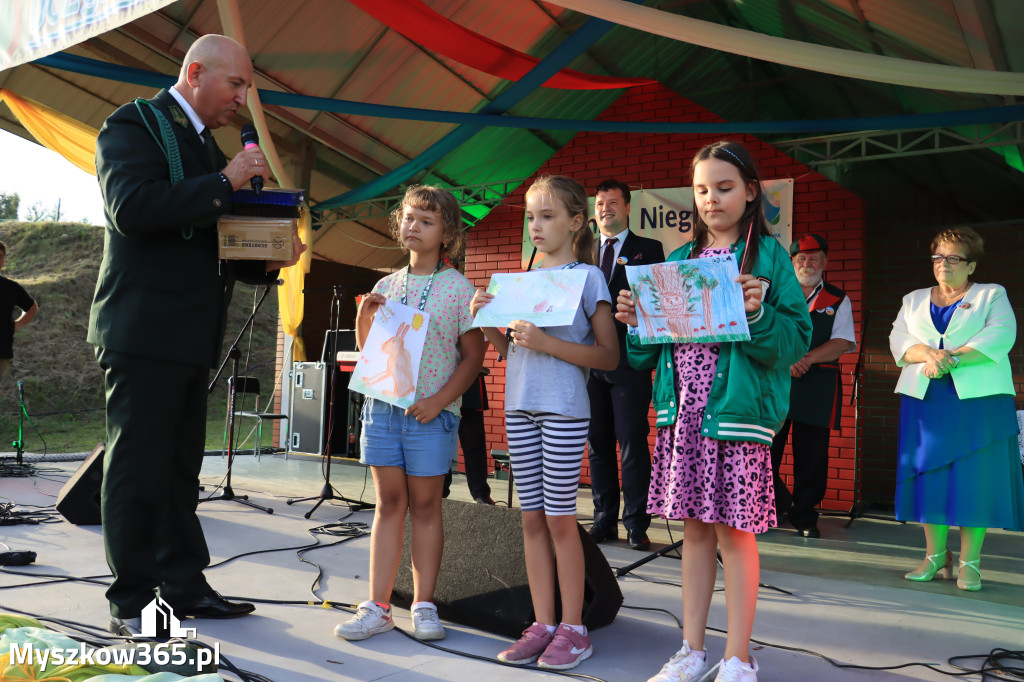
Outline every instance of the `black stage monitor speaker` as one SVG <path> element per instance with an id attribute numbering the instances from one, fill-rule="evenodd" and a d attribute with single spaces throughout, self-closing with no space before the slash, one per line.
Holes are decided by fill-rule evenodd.
<path id="1" fill-rule="evenodd" d="M 101 525 L 100 499 L 105 443 L 99 443 L 57 495 L 56 510 L 68 521 L 75 525 Z"/>
<path id="2" fill-rule="evenodd" d="M 446 620 L 516 639 L 534 620 L 525 564 L 520 509 L 445 500 L 442 505 L 445 539 L 443 556 L 434 596 L 439 615 Z M 590 630 L 612 623 L 623 601 L 622 593 L 605 557 L 586 531 L 577 524 L 584 550 L 585 568 L 585 584 L 583 622 Z M 411 606 L 413 584 L 410 563 L 411 528 L 407 519 L 403 555 L 396 581 L 392 601 L 403 608 Z"/>

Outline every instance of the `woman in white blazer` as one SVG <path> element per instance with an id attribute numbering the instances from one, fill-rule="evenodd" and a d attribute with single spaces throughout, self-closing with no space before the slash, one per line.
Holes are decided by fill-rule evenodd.
<path id="1" fill-rule="evenodd" d="M 901 394 L 896 500 L 896 519 L 924 523 L 927 554 L 919 567 L 905 576 L 910 581 L 931 581 L 940 570 L 947 579 L 952 577 L 952 554 L 945 543 L 950 525 L 960 526 L 961 539 L 957 588 L 974 591 L 981 588 L 980 553 L 987 527 L 1024 530 L 1024 487 L 1018 455 L 1013 379 L 1007 356 L 1017 337 L 1015 317 L 1003 286 L 969 281 L 983 252 L 983 240 L 974 230 L 964 227 L 941 231 L 931 243 L 931 262 L 937 285 L 906 294 L 890 335 L 890 349 L 901 372 L 895 391 Z"/>

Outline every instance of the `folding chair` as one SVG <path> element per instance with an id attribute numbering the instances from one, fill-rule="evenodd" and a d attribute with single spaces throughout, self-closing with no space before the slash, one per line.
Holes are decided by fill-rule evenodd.
<path id="1" fill-rule="evenodd" d="M 262 436 L 262 428 L 264 420 L 283 420 L 288 418 L 287 414 L 268 412 L 259 410 L 261 392 L 259 379 L 255 377 L 239 377 L 235 392 L 236 406 L 240 404 L 239 400 L 246 395 L 255 395 L 255 401 L 253 410 L 244 410 L 236 409 L 235 418 L 248 418 L 257 420 L 257 427 L 254 452 L 258 460 L 261 454 Z M 232 378 L 228 378 L 229 391 L 231 391 Z M 226 449 L 227 435 L 225 431 L 225 447 Z"/>

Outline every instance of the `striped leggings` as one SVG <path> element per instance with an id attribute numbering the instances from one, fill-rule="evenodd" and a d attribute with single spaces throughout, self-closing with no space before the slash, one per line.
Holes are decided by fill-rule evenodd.
<path id="1" fill-rule="evenodd" d="M 512 468 L 522 511 L 543 511 L 548 515 L 576 515 L 576 499 L 583 455 L 589 428 L 589 419 L 575 419 L 547 412 L 511 411 L 506 414 L 506 429 Z"/>

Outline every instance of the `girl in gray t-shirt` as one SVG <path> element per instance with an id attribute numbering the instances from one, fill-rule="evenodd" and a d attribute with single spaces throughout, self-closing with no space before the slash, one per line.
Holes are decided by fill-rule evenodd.
<path id="1" fill-rule="evenodd" d="M 564 176 L 539 177 L 526 193 L 526 213 L 531 240 L 544 257 L 545 270 L 582 269 L 587 275 L 579 306 L 571 325 L 542 328 L 523 320 L 510 321 L 507 335 L 494 327 L 482 329 L 497 351 L 508 358 L 505 405 L 508 445 L 522 509 L 526 567 L 537 621 L 524 631 L 522 638 L 498 655 L 500 661 L 524 665 L 538 659 L 540 668 L 571 669 L 592 654 L 590 639 L 582 620 L 584 585 L 584 559 L 576 521 L 576 496 L 591 412 L 585 384 L 589 368 L 616 369 L 619 360 L 618 345 L 608 289 L 600 270 L 588 264 L 592 258 L 593 234 L 589 231 L 587 196 L 581 184 Z M 562 623 L 555 623 L 555 584 L 551 579 L 556 573 L 561 590 Z M 478 290 L 470 306 L 474 315 L 494 297 Z"/>

